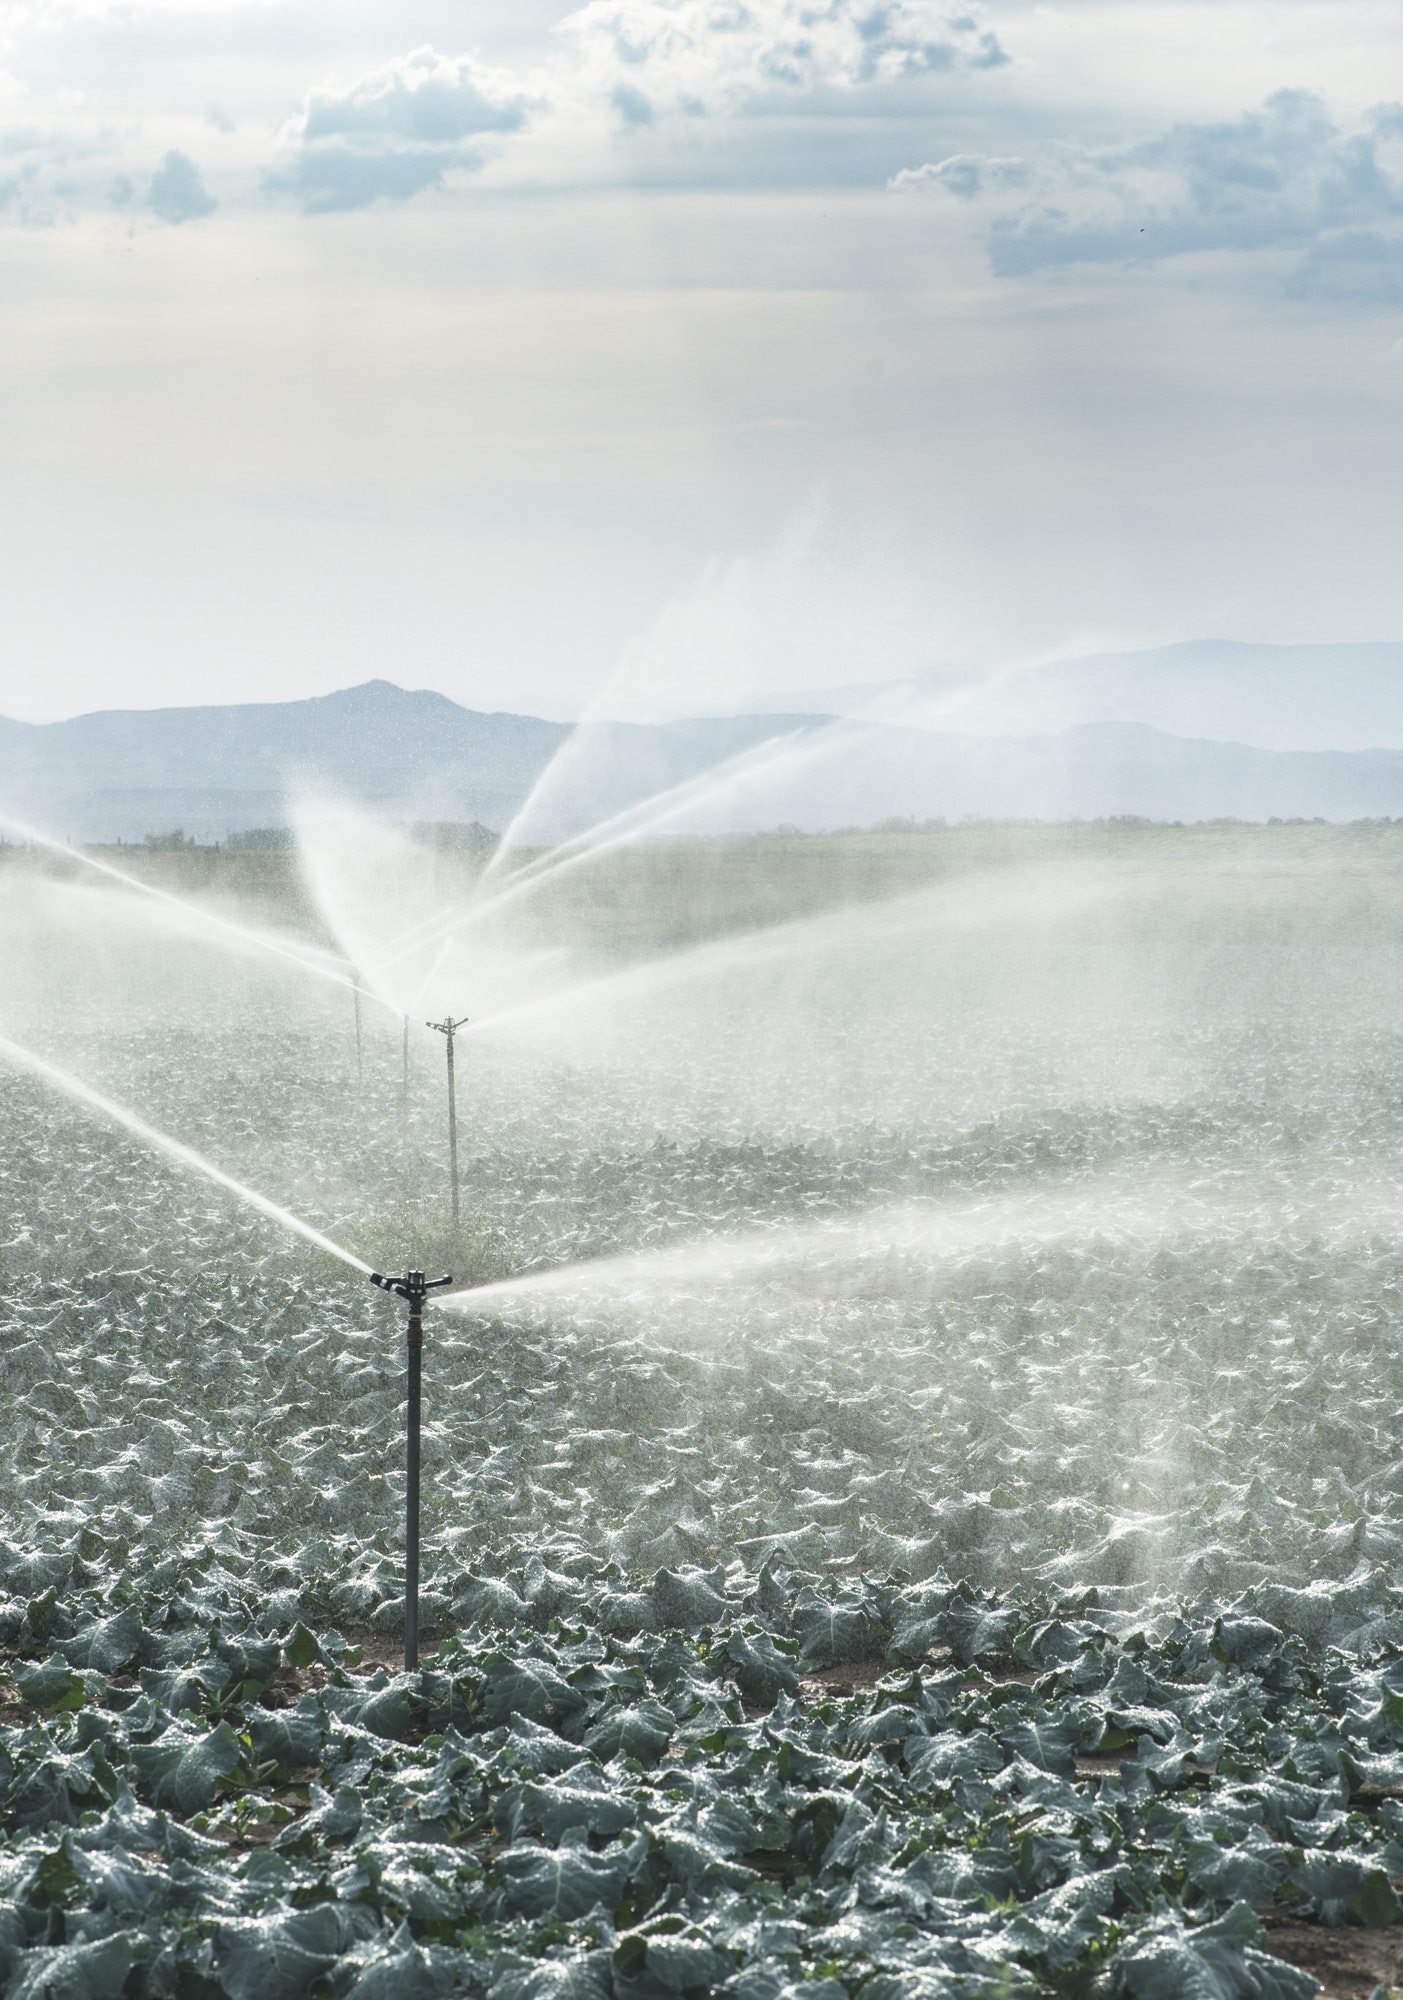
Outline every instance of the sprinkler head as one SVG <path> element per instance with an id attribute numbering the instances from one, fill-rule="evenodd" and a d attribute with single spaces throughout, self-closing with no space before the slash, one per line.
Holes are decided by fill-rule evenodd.
<path id="1" fill-rule="evenodd" d="M 430 1291 L 453 1283 L 451 1275 L 428 1280 L 422 1271 L 411 1269 L 402 1277 L 389 1277 L 374 1271 L 369 1274 L 372 1283 L 403 1298 L 412 1306 L 421 1306 Z"/>

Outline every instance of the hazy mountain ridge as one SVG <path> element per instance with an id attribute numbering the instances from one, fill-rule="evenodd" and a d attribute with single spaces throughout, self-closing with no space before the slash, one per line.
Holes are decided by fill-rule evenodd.
<path id="1" fill-rule="evenodd" d="M 466 782 L 526 783 L 569 735 L 568 726 L 526 716 L 471 711 L 430 690 L 408 691 L 378 679 L 322 697 L 287 702 L 96 712 L 49 724 L 2 723 L 0 741 L 9 783 L 55 782 L 61 772 L 84 797 L 97 790 L 211 789 L 279 796 L 301 775 L 367 796 L 412 793 L 426 769 L 433 775 L 450 756 Z"/>
<path id="2" fill-rule="evenodd" d="M 1056 734 L 1078 726 L 1111 722 L 1137 723 L 1171 735 L 1285 752 L 1403 749 L 1403 644 L 1391 642 L 1278 645 L 1202 640 L 1153 649 L 1056 659 L 1009 674 L 981 675 L 945 666 L 915 680 L 770 692 L 754 698 L 757 711 L 819 710 L 854 718 L 966 735 L 1020 736 Z"/>
<path id="3" fill-rule="evenodd" d="M 1403 815 L 1403 751 L 1269 752 L 1246 745 L 1176 737 L 1140 724 L 1111 722 L 1078 725 L 1056 735 L 1003 738 L 888 731 L 857 723 L 870 742 L 854 753 L 854 774 L 870 759 L 870 781 L 864 796 L 854 784 L 848 823 L 868 823 L 881 815 L 856 811 L 875 799 L 879 780 L 891 814 L 909 817 L 1083 819 L 1131 815 L 1163 820 L 1314 818 L 1346 820 Z M 895 739 L 883 752 L 876 747 L 882 737 Z"/>
<path id="4" fill-rule="evenodd" d="M 468 710 L 431 690 L 405 690 L 380 679 L 322 697 L 283 703 L 97 712 L 54 723 L 31 724 L 0 718 L 0 808 L 79 841 L 134 840 L 178 826 L 204 840 L 281 821 L 298 795 L 326 793 L 404 818 L 478 820 L 500 829 L 509 823 L 574 731 L 571 725 L 526 715 Z M 571 794 L 586 823 L 699 774 L 721 761 L 814 718 L 749 716 L 654 724 L 598 723 L 588 731 L 590 777 Z"/>
<path id="5" fill-rule="evenodd" d="M 0 719 L 0 808 L 79 841 L 134 840 L 178 826 L 206 841 L 285 820 L 297 795 L 320 791 L 400 818 L 478 820 L 501 830 L 531 801 L 521 838 L 555 841 L 723 765 L 727 775 L 659 830 L 713 833 L 793 825 L 808 830 L 875 824 L 890 818 L 1094 818 L 1130 814 L 1162 819 L 1365 818 L 1403 816 L 1403 748 L 1279 750 L 1170 732 L 1140 721 L 1093 720 L 1050 731 L 1008 734 L 933 729 L 905 719 L 879 689 L 878 720 L 844 718 L 809 710 L 695 718 L 665 723 L 593 722 L 581 729 L 531 716 L 469 710 L 436 693 L 374 681 L 327 696 L 285 703 L 97 713 L 40 726 Z M 1368 678 L 1390 675 L 1395 654 L 1403 691 L 1403 648 L 1369 648 Z M 1146 686 L 1166 671 L 1162 656 L 1138 656 Z M 1354 727 L 1361 712 L 1357 690 L 1342 704 L 1340 728 Z M 1114 681 L 1104 660 L 1077 685 Z M 1249 679 L 1260 684 L 1267 664 L 1253 659 Z"/>

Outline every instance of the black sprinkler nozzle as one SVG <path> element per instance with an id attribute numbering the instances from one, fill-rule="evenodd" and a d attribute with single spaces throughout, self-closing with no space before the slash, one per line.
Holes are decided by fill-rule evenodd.
<path id="1" fill-rule="evenodd" d="M 405 1299 L 412 1306 L 421 1305 L 430 1291 L 453 1283 L 452 1274 L 430 1280 L 420 1271 L 411 1269 L 402 1277 L 391 1277 L 372 1271 L 369 1275 L 372 1283 Z"/>

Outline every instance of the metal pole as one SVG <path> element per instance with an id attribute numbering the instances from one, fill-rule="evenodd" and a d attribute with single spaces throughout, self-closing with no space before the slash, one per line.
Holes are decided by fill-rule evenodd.
<path id="1" fill-rule="evenodd" d="M 407 1336 L 408 1391 L 407 1398 L 406 1501 L 406 1567 L 404 1660 L 406 1673 L 418 1668 L 419 1616 L 420 1461 L 421 1424 L 422 1318 L 423 1294 L 417 1292 L 410 1297 Z"/>
<path id="2" fill-rule="evenodd" d="M 450 1015 L 441 1022 L 430 1022 L 425 1024 L 446 1036 L 448 1097 L 448 1110 L 452 1220 L 455 1236 L 459 1224 L 460 1208 L 457 1141 L 456 1098 L 454 1047 L 456 1030 L 467 1023 L 468 1016 L 455 1021 Z"/>
<path id="3" fill-rule="evenodd" d="M 446 1039 L 447 1056 L 448 1108 L 452 1220 L 455 1236 L 459 1225 L 460 1210 L 456 1110 L 455 1062 L 454 1058 L 455 1038 L 454 1026 L 450 1025 Z"/>
<path id="4" fill-rule="evenodd" d="M 450 1275 L 429 1281 L 421 1270 L 410 1269 L 403 1278 L 391 1278 L 372 1271 L 370 1282 L 405 1299 L 409 1308 L 407 1330 L 406 1521 L 405 1546 L 405 1671 L 417 1671 L 419 1654 L 420 1492 L 423 1330 L 422 1311 L 427 1293 L 452 1283 Z"/>

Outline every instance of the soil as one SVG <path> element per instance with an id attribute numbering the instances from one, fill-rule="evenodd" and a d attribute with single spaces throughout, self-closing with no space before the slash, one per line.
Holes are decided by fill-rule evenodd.
<path id="1" fill-rule="evenodd" d="M 1388 1997 L 1403 1991 L 1403 1928 L 1368 1929 L 1353 1927 L 1332 1929 L 1265 1911 L 1260 1915 L 1265 1933 L 1265 1947 L 1271 1954 L 1312 1974 L 1321 1984 L 1322 2000 L 1368 2000 L 1379 1989 Z"/>
<path id="2" fill-rule="evenodd" d="M 844 1698 L 870 1690 L 892 1670 L 881 1660 L 865 1660 L 845 1663 L 815 1670 L 802 1676 L 799 1683 L 800 1698 L 807 1704 L 827 1698 Z"/>
<path id="3" fill-rule="evenodd" d="M 897 1669 L 879 1656 L 815 1669 L 799 1678 L 799 1697 L 807 1706 L 820 1699 L 848 1697 L 868 1692 Z M 923 1664 L 940 1667 L 947 1665 L 951 1657 L 949 1647 L 939 1646 L 930 1650 Z"/>
<path id="4" fill-rule="evenodd" d="M 380 1631 L 367 1625 L 345 1623 L 337 1627 L 350 1646 L 359 1648 L 362 1656 L 359 1666 L 346 1671 L 368 1673 L 383 1665 L 391 1674 L 403 1673 L 404 1669 L 404 1641 L 401 1633 Z M 441 1641 L 438 1632 L 427 1634 L 421 1629 L 419 1646 L 421 1664 L 430 1665 Z"/>

